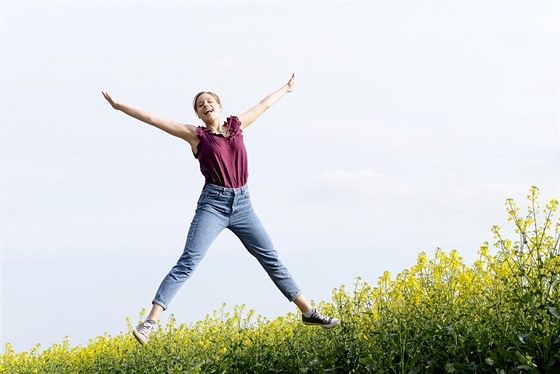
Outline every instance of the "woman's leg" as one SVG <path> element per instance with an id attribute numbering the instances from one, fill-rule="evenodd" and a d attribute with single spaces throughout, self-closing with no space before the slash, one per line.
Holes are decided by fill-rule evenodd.
<path id="1" fill-rule="evenodd" d="M 295 305 L 299 308 L 302 313 L 306 313 L 310 312 L 313 308 L 312 306 L 302 293 L 294 300 Z"/>
<path id="2" fill-rule="evenodd" d="M 161 283 L 152 302 L 153 306 L 150 315 L 152 320 L 156 321 L 163 310 L 167 309 L 169 304 L 185 281 L 190 277 L 205 255 L 208 249 L 217 236 L 225 227 L 227 221 L 218 215 L 205 209 L 198 208 L 191 224 L 183 253 L 175 265 L 166 276 Z"/>
<path id="3" fill-rule="evenodd" d="M 163 280 L 159 287 L 155 297 L 152 303 L 152 307 L 147 319 L 133 330 L 133 334 L 141 344 L 146 344 L 149 337 L 154 330 L 162 312 L 166 309 L 173 298 L 181 286 L 192 274 L 206 253 L 210 245 L 221 231 L 226 227 L 228 220 L 222 213 L 213 193 L 205 188 L 202 193 L 199 199 L 195 215 L 191 223 L 184 250 L 176 265 L 170 271 Z"/>
<path id="4" fill-rule="evenodd" d="M 340 325 L 340 320 L 323 315 L 313 308 L 293 279 L 289 272 L 279 259 L 271 240 L 260 220 L 252 208 L 248 191 L 246 191 L 238 197 L 235 208 L 237 213 L 232 215 L 228 228 L 240 239 L 248 251 L 256 258 L 266 271 L 275 284 L 288 300 L 294 302 L 302 313 L 302 320 L 304 324 L 321 326 L 325 328 L 331 328 Z"/>
<path id="5" fill-rule="evenodd" d="M 163 307 L 162 307 L 159 305 L 154 303 L 153 305 L 152 303 L 152 307 L 150 312 L 146 319 L 149 320 L 154 321 L 158 321 L 162 312 L 164 311 Z"/>
<path id="6" fill-rule="evenodd" d="M 288 270 L 280 260 L 276 251 L 270 238 L 258 217 L 252 210 L 245 212 L 237 211 L 240 213 L 228 228 L 239 238 L 245 247 L 260 263 L 276 286 L 289 301 L 294 301 L 302 295 L 302 291 L 293 279 Z M 303 297 L 298 301 L 303 308 L 307 307 L 306 299 Z"/>

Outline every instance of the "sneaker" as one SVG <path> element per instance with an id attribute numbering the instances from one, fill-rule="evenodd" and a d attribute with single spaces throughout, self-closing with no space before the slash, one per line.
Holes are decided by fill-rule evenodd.
<path id="1" fill-rule="evenodd" d="M 308 314 L 310 313 L 310 316 L 308 317 L 302 314 L 302 320 L 305 325 L 317 325 L 329 329 L 340 325 L 341 321 L 336 318 L 324 316 L 315 309 L 312 309 Z"/>
<path id="2" fill-rule="evenodd" d="M 156 322 L 152 320 L 146 320 L 146 321 L 137 326 L 133 331 L 133 334 L 140 344 L 145 345 L 149 337 L 154 330 L 156 326 Z"/>

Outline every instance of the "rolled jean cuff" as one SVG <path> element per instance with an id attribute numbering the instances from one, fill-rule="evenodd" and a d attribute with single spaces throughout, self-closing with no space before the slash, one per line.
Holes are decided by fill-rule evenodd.
<path id="1" fill-rule="evenodd" d="M 167 308 L 167 306 L 162 302 L 156 299 L 155 298 L 152 302 L 152 305 L 158 305 L 163 308 L 164 312 Z"/>
<path id="2" fill-rule="evenodd" d="M 303 292 L 304 291 L 300 290 L 295 294 L 296 295 L 292 297 L 288 297 L 288 299 L 290 302 L 294 302 L 297 298 L 303 294 Z"/>

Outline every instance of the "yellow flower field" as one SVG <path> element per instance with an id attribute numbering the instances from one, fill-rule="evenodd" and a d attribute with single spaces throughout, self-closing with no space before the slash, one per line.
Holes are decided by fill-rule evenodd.
<path id="1" fill-rule="evenodd" d="M 230 311 L 226 306 L 194 324 L 178 324 L 172 315 L 146 346 L 140 346 L 129 333 L 136 321 L 128 321 L 128 333 L 117 336 L 99 336 L 84 347 L 72 347 L 65 341 L 39 352 L 39 348 L 16 355 L 8 343 L 0 359 L 0 372 L 5 373 L 444 373 L 560 373 L 560 224 L 557 216 L 558 202 L 553 200 L 541 207 L 539 189 L 532 187 L 527 197 L 529 207 L 523 212 L 513 200 L 506 200 L 508 219 L 516 231 L 517 238 L 504 238 L 498 225 L 491 228 L 497 242 L 481 244 L 478 260 L 468 266 L 457 251 L 445 252 L 438 249 L 432 259 L 420 252 L 414 266 L 393 277 L 386 271 L 373 286 L 358 278 L 351 290 L 344 286 L 333 290 L 332 300 L 319 305 L 326 314 L 339 316 L 344 322 L 338 329 L 328 330 L 305 327 L 294 313 L 270 321 L 239 305 Z"/>

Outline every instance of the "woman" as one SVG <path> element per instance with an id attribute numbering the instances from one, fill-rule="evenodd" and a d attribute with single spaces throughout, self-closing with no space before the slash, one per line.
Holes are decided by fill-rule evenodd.
<path id="1" fill-rule="evenodd" d="M 205 183 L 198 201 L 196 211 L 189 230 L 184 251 L 177 263 L 164 278 L 152 303 L 152 308 L 146 320 L 134 329 L 133 334 L 141 344 L 145 344 L 153 331 L 162 312 L 167 309 L 170 302 L 180 287 L 191 275 L 218 234 L 226 228 L 232 231 L 241 241 L 246 248 L 261 264 L 275 284 L 288 300 L 295 303 L 302 313 L 302 320 L 304 324 L 330 328 L 340 325 L 340 320 L 323 315 L 313 308 L 278 257 L 270 239 L 259 219 L 253 211 L 247 186 L 248 168 L 247 155 L 243 140 L 243 132 L 249 126 L 266 110 L 294 88 L 295 77 L 293 74 L 288 83 L 262 100 L 254 107 L 240 115 L 228 117 L 223 123 L 221 117 L 222 106 L 219 98 L 215 93 L 206 91 L 198 93 L 193 100 L 193 106 L 197 115 L 204 123 L 204 127 L 178 123 L 156 117 L 142 110 L 117 102 L 107 92 L 101 92 L 113 108 L 141 121 L 154 126 L 189 143 L 194 156 L 199 161 L 201 172 L 205 178 Z"/>

